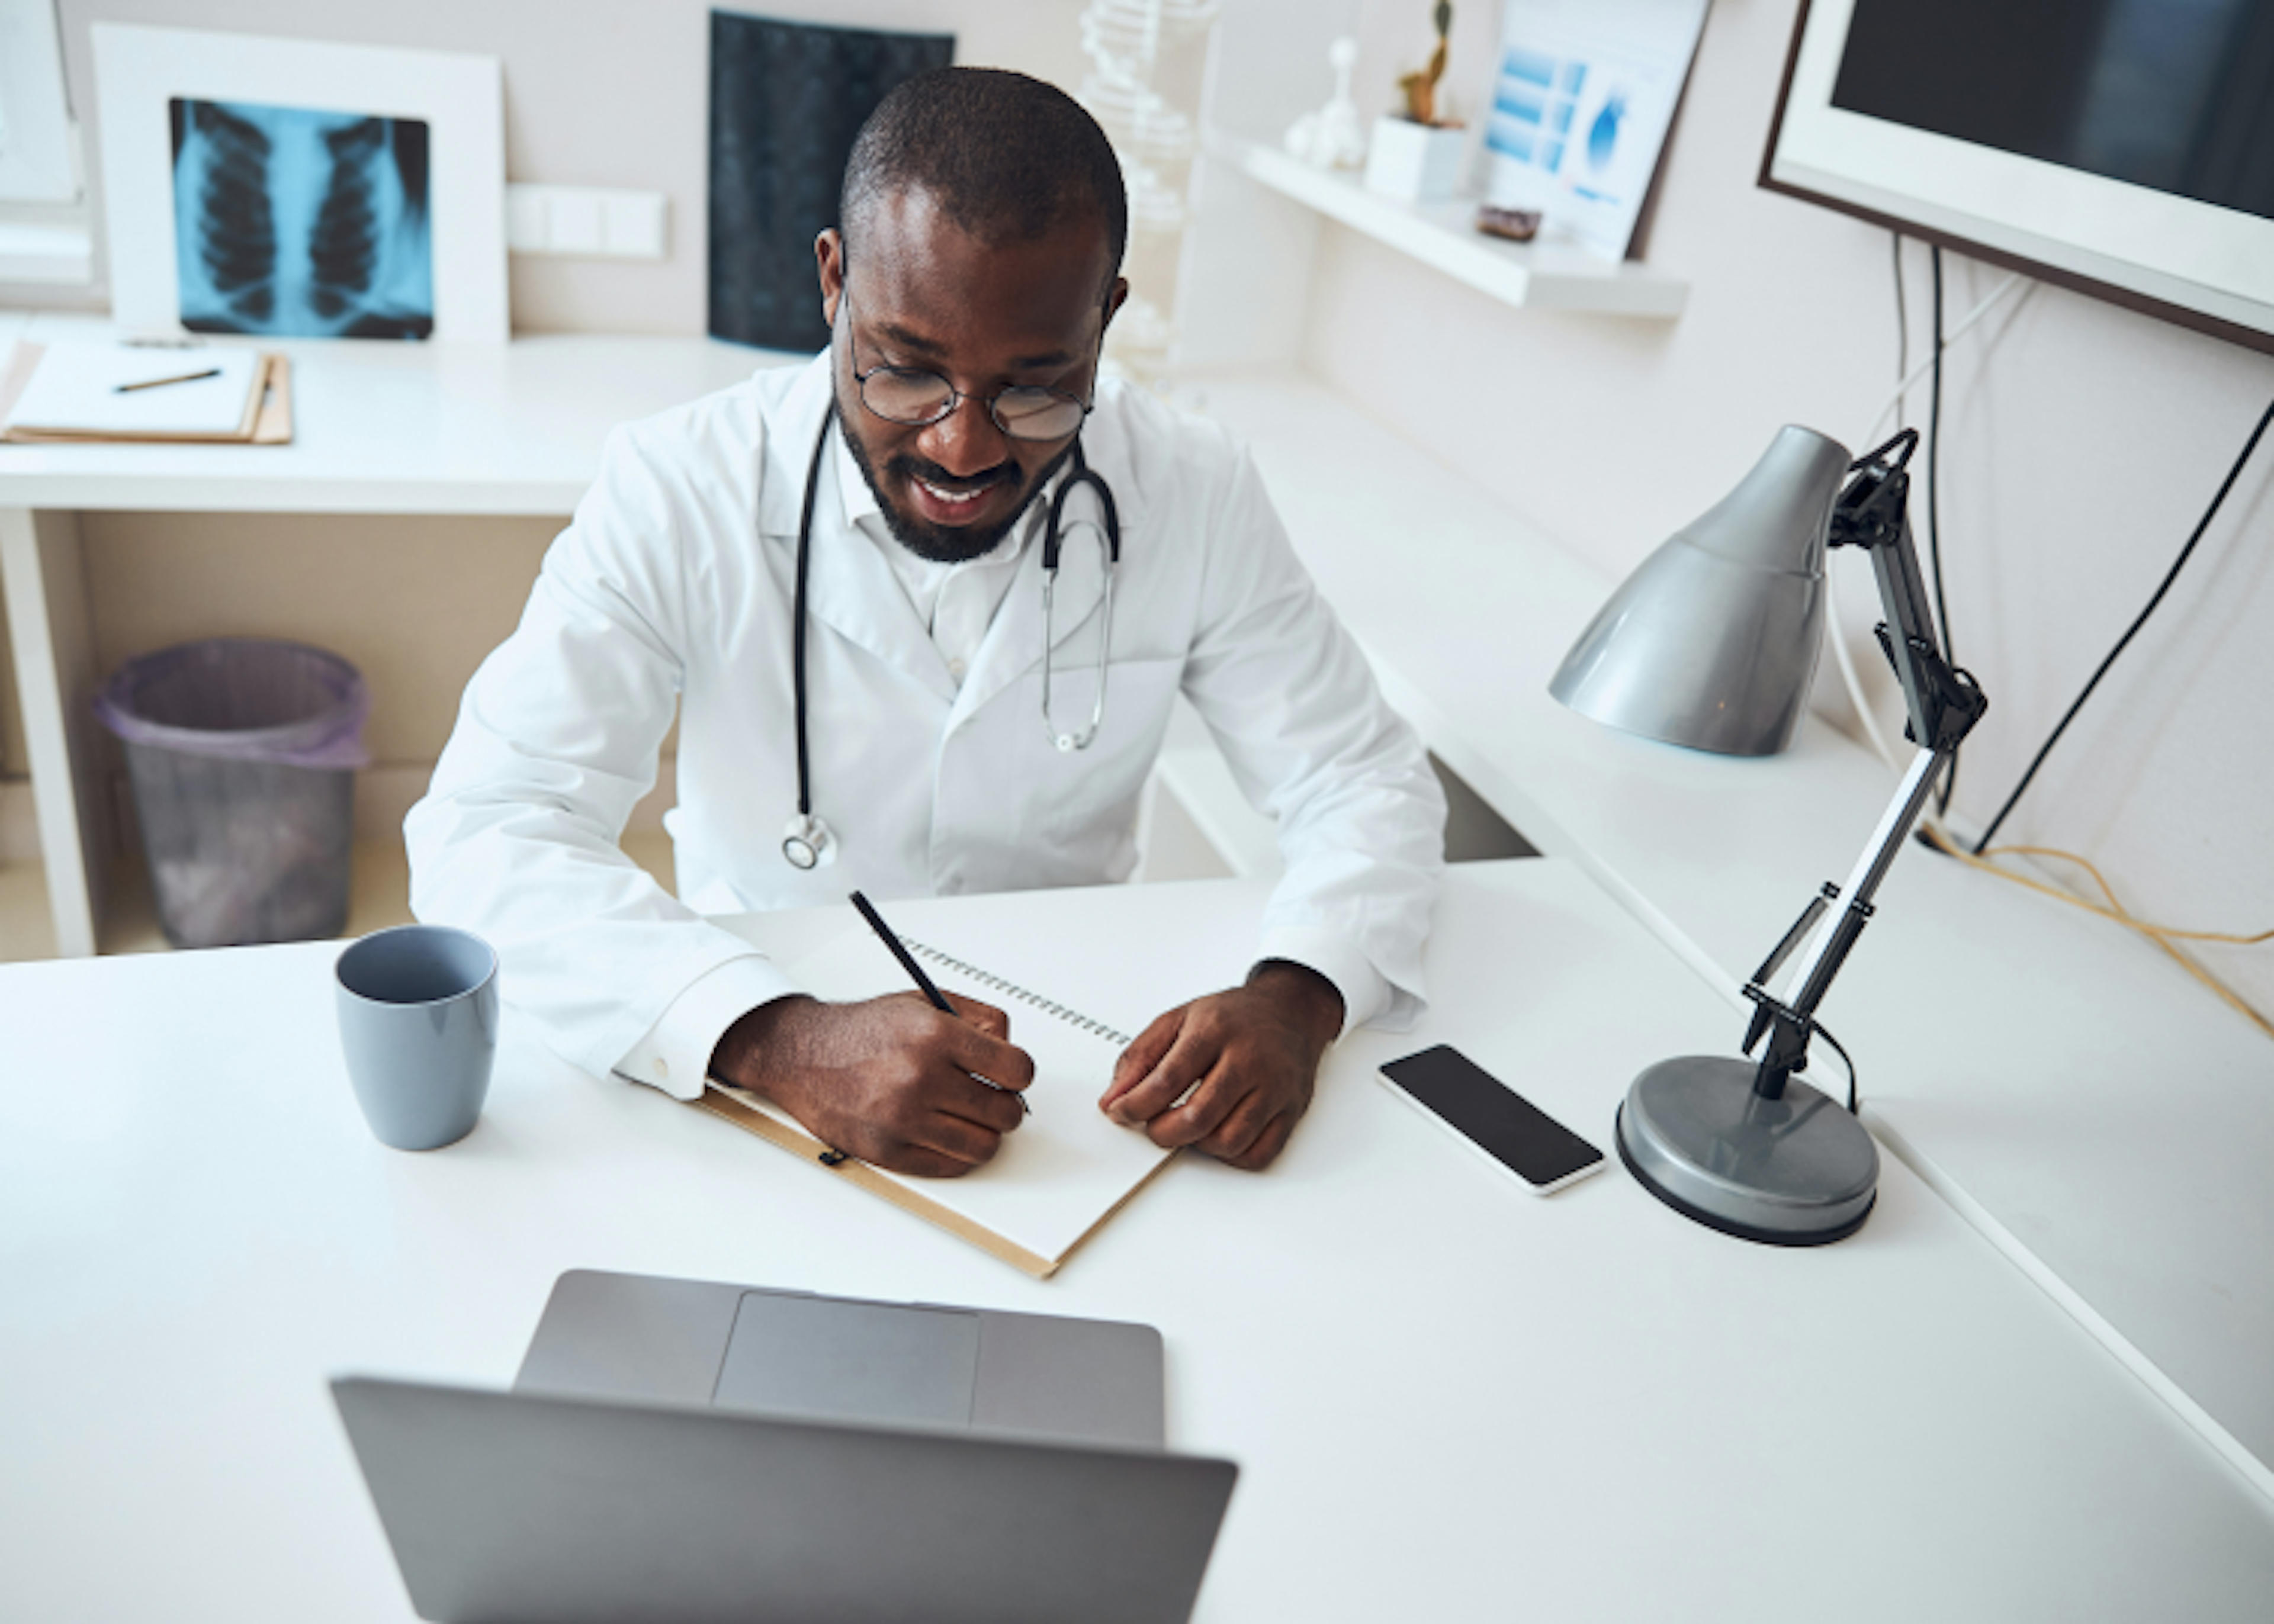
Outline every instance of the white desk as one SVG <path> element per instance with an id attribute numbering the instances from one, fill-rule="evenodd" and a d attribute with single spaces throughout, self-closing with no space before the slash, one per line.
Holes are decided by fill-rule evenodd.
<path id="1" fill-rule="evenodd" d="M 362 1128 L 341 1072 L 323 945 L 15 966 L 0 974 L 0 1274 L 9 1295 L 0 1322 L 0 1616 L 345 1620 L 409 1616 L 321 1382 L 347 1368 L 504 1385 L 559 1270 L 583 1266 L 1148 1320 L 1166 1335 L 1172 1443 L 1238 1458 L 1244 1471 L 1201 1602 L 1209 1620 L 1563 1618 L 2263 1620 L 2274 1587 L 2274 1508 L 1898 1163 L 1862 1234 L 1822 1252 L 1775 1252 L 1713 1235 L 1660 1208 L 1616 1167 L 1545 1202 L 1510 1187 L 1387 1093 L 1371 1068 L 1430 1041 L 1453 1041 L 1600 1143 L 1629 1075 L 1648 1059 L 1725 1040 L 1725 1004 L 1570 866 L 1547 861 L 1468 867 L 1452 879 L 1429 956 L 1436 1006 L 1415 1034 L 1359 1034 L 1333 1056 L 1315 1109 L 1278 1167 L 1254 1177 L 1196 1160 L 1174 1164 L 1050 1282 L 1037 1282 L 698 1112 L 561 1067 L 512 1025 L 485 1120 L 466 1142 L 422 1157 L 381 1150 Z M 1238 966 L 1261 888 L 1226 883 L 905 904 L 901 928 L 952 942 L 957 920 L 990 911 L 1026 921 L 1064 966 L 1050 990 L 1113 1016 L 1114 960 L 1055 948 L 1178 930 L 1202 981 Z M 793 946 L 859 926 L 847 914 L 753 919 L 753 938 Z"/>
<path id="2" fill-rule="evenodd" d="M 2274 1045 L 2140 937 L 1909 847 L 1881 891 L 1879 910 L 1822 1013 L 1860 1063 L 1866 1118 L 2014 1259 L 2274 1496 Z M 1558 662 L 1615 583 L 1529 530 L 1502 506 L 1313 383 L 1276 376 L 1209 384 L 1208 408 L 1247 437 L 1305 560 L 1372 655 L 1387 688 L 1445 759 L 1543 851 L 1577 862 L 1689 961 L 1734 993 L 1824 881 L 1842 881 L 1894 787 L 1877 759 L 1811 718 L 1788 755 L 1750 762 L 1679 749 L 1616 733 L 1562 708 L 1546 691 Z M 1712 1048 L 1728 1053 L 1743 1028 L 1736 1016 Z"/>
<path id="3" fill-rule="evenodd" d="M 1875 920 L 1824 1012 L 1862 1064 L 1867 1119 L 2019 1267 L 2274 1498 L 2274 1048 L 2142 941 L 1913 851 L 1895 865 Z M 1614 583 L 1525 528 L 1502 507 L 1314 384 L 1277 376 L 1209 385 L 1209 409 L 1249 438 L 1300 550 L 1433 748 L 1544 850 L 1579 865 L 1691 966 L 1734 989 L 1823 881 L 1843 876 L 1891 789 L 1875 759 L 1812 721 L 1788 756 L 1743 763 L 1630 740 L 1562 710 L 1544 691 L 1555 663 Z M 301 441 L 287 450 L 0 447 L 0 545 L 60 942 L 91 950 L 95 907 L 84 853 L 99 849 L 83 694 L 92 684 L 72 513 L 84 508 L 187 506 L 406 512 L 567 512 L 589 475 L 607 424 L 737 379 L 766 356 L 699 342 L 581 338 L 523 340 L 503 351 L 355 345 L 295 345 Z M 1734 1013 L 1707 1047 L 1726 1051 L 1742 1027 Z"/>
<path id="4" fill-rule="evenodd" d="M 296 437 L 290 447 L 130 446 L 0 446 L 0 595 L 5 596 L 56 940 L 65 955 L 94 951 L 109 836 L 95 775 L 94 724 L 87 705 L 96 682 L 75 515 L 87 510 L 568 515 L 596 472 L 603 438 L 615 425 L 741 380 L 757 367 L 795 358 L 708 341 L 565 335 L 526 338 L 505 346 L 292 342 L 267 344 L 292 357 Z M 18 317 L 0 327 L 0 339 L 102 338 L 107 327 L 88 318 Z"/>

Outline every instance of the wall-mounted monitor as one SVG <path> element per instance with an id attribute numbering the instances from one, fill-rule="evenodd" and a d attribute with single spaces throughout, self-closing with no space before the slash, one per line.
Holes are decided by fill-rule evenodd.
<path id="1" fill-rule="evenodd" d="M 2274 0 L 1803 0 L 1759 182 L 1763 184 L 2036 276 L 2274 353 Z"/>

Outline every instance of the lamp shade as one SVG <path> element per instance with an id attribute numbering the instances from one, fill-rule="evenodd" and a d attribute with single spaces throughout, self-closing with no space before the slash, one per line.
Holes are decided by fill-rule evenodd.
<path id="1" fill-rule="evenodd" d="M 1615 728 L 1679 745 L 1740 756 L 1774 754 L 1791 743 L 1803 713 L 1823 637 L 1826 542 L 1831 510 L 1852 458 L 1847 448 L 1812 430 L 1788 425 L 1744 479 L 1723 500 L 1660 546 L 1620 586 L 1576 643 L 1549 685 L 1554 696 L 1573 710 Z"/>

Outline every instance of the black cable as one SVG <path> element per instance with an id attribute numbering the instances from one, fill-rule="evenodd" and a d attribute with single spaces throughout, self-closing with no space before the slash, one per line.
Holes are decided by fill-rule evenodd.
<path id="1" fill-rule="evenodd" d="M 2180 575 L 2274 419 L 2274 402 L 2270 402 L 2196 526 L 2153 596 L 2102 662 L 2036 755 L 2024 774 L 1973 849 L 1976 855 L 1982 854 L 2030 785 L 2047 756 L 2112 665 L 2154 613 Z"/>
<path id="2" fill-rule="evenodd" d="M 1937 244 L 1931 248 L 1932 275 L 1932 368 L 1927 472 L 1928 542 L 1937 615 L 1945 658 L 1955 666 L 1957 657 L 1947 607 L 1941 548 L 1939 508 L 1939 460 L 1943 388 L 1945 338 L 1944 286 L 1941 247 Z M 1946 815 L 1958 774 L 1958 753 L 1954 750 L 1938 793 L 1938 814 Z"/>
<path id="3" fill-rule="evenodd" d="M 1859 1106 L 1856 1068 L 1849 1054 L 1828 1029 L 1811 1018 L 1810 1021 L 1811 1029 L 1827 1041 L 1840 1056 L 1848 1072 L 1849 1090 L 1848 1109 L 1851 1116 L 1857 1114 Z"/>

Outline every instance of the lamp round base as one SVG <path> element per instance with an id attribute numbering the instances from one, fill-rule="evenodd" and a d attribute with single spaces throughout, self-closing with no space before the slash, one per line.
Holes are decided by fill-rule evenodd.
<path id="1" fill-rule="evenodd" d="M 1723 1232 L 1764 1244 L 1793 1246 L 1818 1245 L 1841 1240 L 1862 1227 L 1875 1201 L 1879 1161 L 1876 1145 L 1860 1122 L 1829 1097 L 1797 1079 L 1788 1080 L 1782 1099 L 1765 1100 L 1753 1094 L 1754 1064 L 1728 1057 L 1690 1056 L 1660 1062 L 1638 1076 L 1618 1113 L 1615 1138 L 1622 1161 L 1649 1192 L 1685 1216 Z"/>

